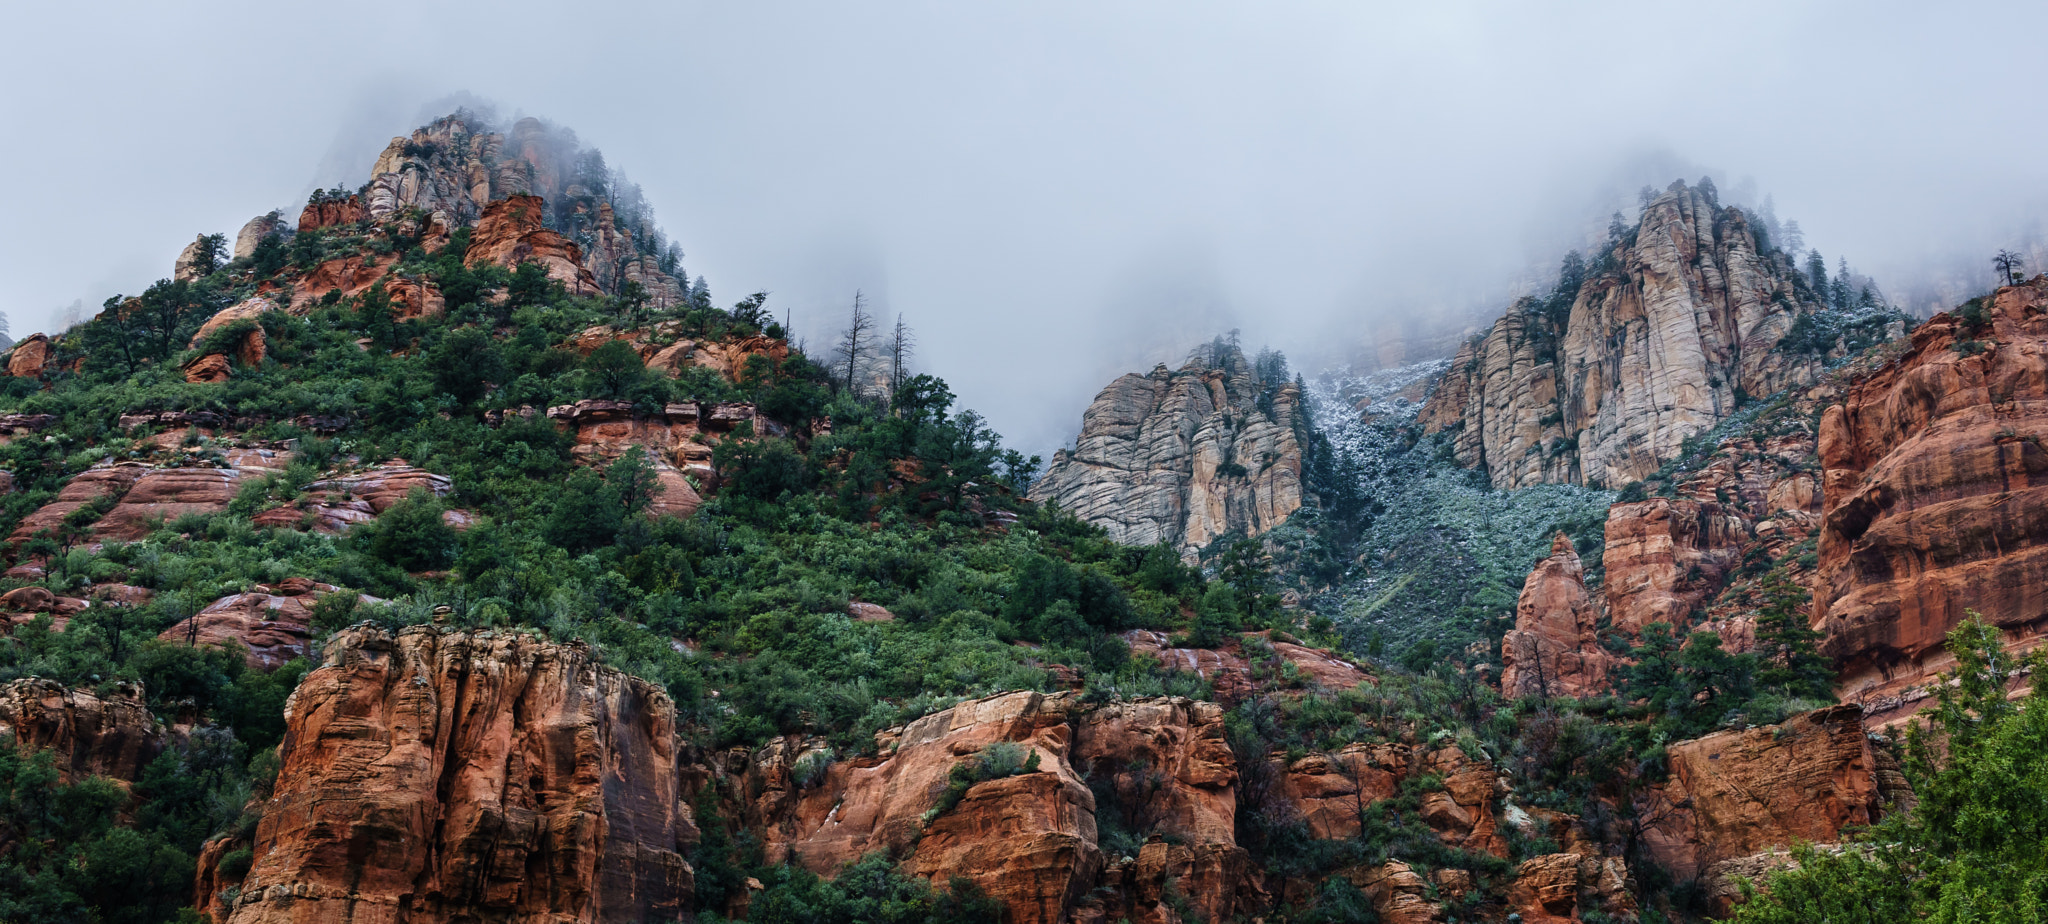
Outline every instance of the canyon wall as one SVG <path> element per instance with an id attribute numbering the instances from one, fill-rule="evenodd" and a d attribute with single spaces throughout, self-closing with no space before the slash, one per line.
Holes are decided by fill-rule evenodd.
<path id="1" fill-rule="evenodd" d="M 2032 648 L 2048 633 L 2048 451 L 2041 442 L 2048 434 L 2048 278 L 2039 277 L 1933 319 L 1915 330 L 1907 353 L 1851 387 L 1823 419 L 1820 434 L 1824 507 L 1814 605 L 1817 628 L 1824 632 L 1823 652 L 1842 665 L 1841 690 L 1883 723 L 1898 722 L 1918 710 L 1928 683 L 1953 664 L 1943 647 L 1946 633 L 1974 611 L 1999 628 L 2013 649 Z"/>
<path id="2" fill-rule="evenodd" d="M 1723 420 L 1747 397 L 1763 397 L 1813 378 L 1817 363 L 1773 350 L 1801 313 L 1814 310 L 1784 254 L 1761 252 L 1741 210 L 1721 207 L 1700 191 L 1677 183 L 1645 207 L 1637 232 L 1613 244 L 1611 264 L 1595 260 L 1564 318 L 1551 317 L 1536 299 L 1523 299 L 1481 336 L 1463 345 L 1420 416 L 1427 432 L 1451 431 L 1458 461 L 1469 467 L 1484 467 L 1496 488 L 1567 482 L 1617 487 L 1644 478 L 1676 455 L 1683 441 Z"/>
<path id="3" fill-rule="evenodd" d="M 1226 533 L 1261 534 L 1280 525 L 1303 504 L 1302 455 L 1295 429 L 1303 398 L 1292 383 L 1262 383 L 1236 346 L 1202 351 L 1176 372 L 1160 365 L 1147 375 L 1128 374 L 1109 384 L 1086 410 L 1075 447 L 1056 452 L 1046 473 L 1030 490 L 1031 500 L 1054 504 L 1082 519 L 1105 528 L 1116 541 L 1139 546 L 1165 542 L 1190 556 Z"/>
<path id="4" fill-rule="evenodd" d="M 342 631 L 328 644 L 324 664 L 308 676 L 286 705 L 289 729 L 281 754 L 283 765 L 255 836 L 256 862 L 242 881 L 232 924 L 283 924 L 287 922 L 626 921 L 679 917 L 689 910 L 693 873 L 682 854 L 696 833 L 682 802 L 672 705 L 662 689 L 593 662 L 581 645 L 555 645 L 521 633 L 447 632 L 420 625 L 393 634 L 367 626 Z"/>

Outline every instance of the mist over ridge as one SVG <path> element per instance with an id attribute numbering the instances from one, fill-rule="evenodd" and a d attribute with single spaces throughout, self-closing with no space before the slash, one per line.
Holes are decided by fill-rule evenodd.
<path id="1" fill-rule="evenodd" d="M 799 16 L 691 5 L 657 11 L 593 8 L 581 42 L 536 39 L 559 11 L 513 3 L 494 16 L 406 9 L 412 27 L 364 44 L 320 16 L 219 7 L 209 15 L 174 15 L 143 6 L 88 22 L 63 9 L 23 13 L 25 32 L 48 37 L 4 64 L 17 87 L 64 72 L 62 89 L 8 99 L 9 124 L 48 144 L 14 147 L 15 173 L 0 261 L 0 303 L 17 335 L 56 326 L 65 307 L 147 287 L 195 232 L 228 231 L 269 208 L 295 209 L 315 187 L 359 184 L 385 142 L 460 104 L 495 104 L 501 121 L 532 114 L 570 128 L 643 186 L 660 224 L 723 305 L 762 289 L 815 350 L 832 339 L 857 288 L 885 318 L 901 312 L 920 334 L 921 360 L 1018 446 L 1043 453 L 1070 437 L 1077 413 L 1113 375 L 1170 362 L 1221 330 L 1282 349 L 1305 370 L 1352 358 L 1416 317 L 1489 320 L 1517 293 L 1541 288 L 1562 253 L 1600 235 L 1612 210 L 1631 212 L 1638 187 L 1712 175 L 1732 203 L 1771 194 L 1780 217 L 1801 222 L 1808 244 L 1871 275 L 1898 301 L 1945 299 L 1996 249 L 2036 241 L 2048 173 L 2029 153 L 2041 138 L 1996 88 L 2027 85 L 2019 59 L 1997 54 L 1992 21 L 2017 34 L 2044 23 L 2032 7 L 1962 13 L 1833 4 L 1661 12 L 1607 3 L 1558 14 L 1466 5 L 1393 13 L 1331 5 L 1248 12 L 1180 7 L 806 10 Z M 123 68 L 77 68 L 63 61 L 123 60 Z"/>

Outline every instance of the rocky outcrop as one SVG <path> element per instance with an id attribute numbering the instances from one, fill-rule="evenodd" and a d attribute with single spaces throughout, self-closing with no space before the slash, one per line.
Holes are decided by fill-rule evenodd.
<path id="1" fill-rule="evenodd" d="M 35 333 L 15 344 L 8 357 L 7 373 L 10 377 L 25 378 L 40 377 L 51 361 L 52 347 L 47 335 Z"/>
<path id="2" fill-rule="evenodd" d="M 759 336 L 722 340 L 696 340 L 681 336 L 683 326 L 680 322 L 666 321 L 644 329 L 622 330 L 607 326 L 587 328 L 569 341 L 567 347 L 585 357 L 607 342 L 620 339 L 631 345 L 647 367 L 674 378 L 688 367 L 708 368 L 735 382 L 739 381 L 749 358 L 760 355 L 777 367 L 790 356 L 786 341 Z"/>
<path id="3" fill-rule="evenodd" d="M 1595 270 L 1576 291 L 1566 317 L 1553 317 L 1534 299 L 1521 300 L 1482 337 L 1463 346 L 1420 416 L 1427 432 L 1453 431 L 1456 456 L 1465 466 L 1484 467 L 1497 488 L 1564 482 L 1616 486 L 1642 479 L 1677 454 L 1683 441 L 1728 416 L 1745 396 L 1761 397 L 1813 379 L 1816 363 L 1773 350 L 1800 314 L 1818 307 L 1800 295 L 1795 272 L 1783 254 L 1762 254 L 1741 210 L 1720 207 L 1698 190 L 1676 184 L 1645 208 L 1637 231 L 1612 246 L 1612 270 Z"/>
<path id="4" fill-rule="evenodd" d="M 293 235 L 295 230 L 279 211 L 274 211 L 251 219 L 238 231 L 233 248 L 232 258 L 245 261 L 253 256 L 257 248 L 265 239 L 273 237 L 288 238 Z"/>
<path id="5" fill-rule="evenodd" d="M 1302 460 L 1295 427 L 1301 395 L 1291 383 L 1262 383 L 1236 346 L 1206 347 L 1177 372 L 1160 365 L 1148 375 L 1126 374 L 1101 392 L 1083 415 L 1082 429 L 1074 448 L 1056 452 L 1045 476 L 1030 489 L 1031 500 L 1053 504 L 1105 529 L 1117 541 L 1138 546 L 1164 542 L 1190 555 L 1227 533 L 1258 535 L 1278 526 L 1302 505 Z"/>
<path id="6" fill-rule="evenodd" d="M 313 632 L 310 626 L 313 607 L 319 598 L 340 589 L 303 578 L 291 578 L 274 585 L 256 585 L 248 591 L 216 599 L 197 614 L 160 633 L 159 639 L 180 644 L 225 646 L 242 649 L 249 668 L 268 671 L 308 654 Z"/>
<path id="7" fill-rule="evenodd" d="M 1582 912 L 1595 911 L 1623 920 L 1632 919 L 1637 911 L 1633 882 L 1625 861 L 1619 857 L 1567 852 L 1536 857 L 1522 863 L 1517 869 L 1508 896 L 1508 906 L 1527 924 L 1564 924 L 1581 920 Z"/>
<path id="8" fill-rule="evenodd" d="M 2048 631 L 2048 448 L 2048 278 L 2039 278 L 1936 318 L 1914 331 L 1908 352 L 1856 384 L 1823 417 L 1820 436 L 1824 509 L 1814 606 L 1824 653 L 1838 660 L 1842 695 L 1864 704 L 1877 724 L 1899 722 L 1920 708 L 1925 686 L 1953 663 L 1942 647 L 1946 635 L 1973 610 L 2001 629 L 2012 648 L 2032 648 Z"/>
<path id="9" fill-rule="evenodd" d="M 293 289 L 289 310 L 295 314 L 304 315 L 328 293 L 338 291 L 343 298 L 358 298 L 380 282 L 386 281 L 390 270 L 399 262 L 400 254 L 352 253 L 324 261 L 300 277 Z"/>
<path id="10" fill-rule="evenodd" d="M 69 688 L 51 681 L 29 678 L 0 685 L 0 731 L 11 737 L 14 746 L 25 751 L 47 749 L 54 752 L 56 768 L 67 782 L 95 775 L 133 782 L 165 746 L 164 731 L 148 710 L 139 683 L 118 682 L 104 698 L 89 690 Z"/>
<path id="11" fill-rule="evenodd" d="M 347 228 L 355 225 L 365 217 L 359 196 L 329 197 L 316 195 L 303 209 L 298 220 L 298 231 L 307 232 L 328 228 Z"/>
<path id="12" fill-rule="evenodd" d="M 238 924 L 351 921 L 623 922 L 684 917 L 691 906 L 692 872 L 681 852 L 695 834 L 682 802 L 672 704 L 661 688 L 594 663 L 580 646 L 550 644 L 524 634 L 448 632 L 413 626 L 394 635 L 360 626 L 339 633 L 289 702 L 281 771 L 256 833 L 254 866 L 243 881 L 229 921 Z"/>
<path id="13" fill-rule="evenodd" d="M 1684 880 L 1699 877 L 1716 863 L 1802 842 L 1827 843 L 1836 841 L 1845 827 L 1871 824 L 1881 816 L 1888 794 L 1881 785 L 1880 758 L 1875 754 L 1856 705 L 1842 705 L 1795 716 L 1780 725 L 1722 732 L 1668 746 L 1670 777 L 1654 795 L 1646 811 L 1643 842 L 1658 863 Z"/>
<path id="14" fill-rule="evenodd" d="M 96 499 L 110 495 L 118 497 L 124 493 L 150 469 L 147 465 L 132 462 L 98 465 L 78 474 L 67 481 L 54 500 L 24 517 L 8 540 L 10 544 L 18 544 L 42 532 L 59 530 L 68 515 Z"/>
<path id="15" fill-rule="evenodd" d="M 1560 532 L 1554 539 L 1551 556 L 1539 564 L 1526 579 L 1516 609 L 1516 628 L 1503 637 L 1501 689 L 1509 697 L 1587 696 L 1605 692 L 1613 658 L 1601 645 L 1597 633 L 1599 613 L 1585 586 L 1583 566 L 1569 538 Z"/>
<path id="16" fill-rule="evenodd" d="M 203 323 L 191 340 L 189 348 L 199 349 L 209 344 L 216 334 L 240 322 L 259 324 L 232 346 L 232 357 L 244 366 L 253 367 L 261 364 L 267 352 L 267 342 L 259 323 L 265 313 L 278 310 L 278 305 L 270 299 L 260 295 L 246 299 L 220 311 Z M 227 354 L 213 354 L 225 359 Z"/>
<path id="17" fill-rule="evenodd" d="M 1693 623 L 1692 612 L 1721 589 L 1750 540 L 1751 522 L 1737 510 L 1717 502 L 1662 497 L 1611 507 L 1605 527 L 1603 562 L 1606 571 L 1605 592 L 1613 627 L 1634 636 L 1650 623 L 1665 622 L 1682 632 Z"/>
<path id="18" fill-rule="evenodd" d="M 1431 749 L 1400 743 L 1352 744 L 1332 753 L 1312 754 L 1290 762 L 1277 754 L 1268 759 L 1276 762 L 1279 795 L 1317 839 L 1346 839 L 1359 837 L 1365 809 L 1374 803 L 1397 796 L 1403 780 L 1425 776 L 1436 776 L 1441 785 L 1422 794 L 1419 815 L 1446 845 L 1505 857 L 1507 848 L 1496 817 L 1495 802 L 1506 792 L 1498 771 L 1486 761 L 1470 757 L 1455 745 Z"/>
<path id="19" fill-rule="evenodd" d="M 1069 761 L 1073 735 L 1067 721 L 1067 699 L 1030 692 L 1013 692 L 968 702 L 917 720 L 881 739 L 884 755 L 833 763 L 818 782 L 806 788 L 790 771 L 816 748 L 784 741 L 753 759 L 744 786 L 747 824 L 760 832 L 771 862 L 792 856 L 810 870 L 826 875 L 869 851 L 886 850 L 905 858 L 904 870 L 925 877 L 967 876 L 1008 908 L 1010 921 L 1020 924 L 1052 924 L 1092 887 L 1100 864 L 1092 793 Z M 1011 743 L 1036 756 L 1036 769 L 972 786 L 953 808 L 932 817 L 955 765 L 998 743 Z"/>
<path id="20" fill-rule="evenodd" d="M 539 196 L 517 195 L 486 205 L 473 233 L 463 259 L 468 266 L 491 264 L 512 268 L 523 262 L 534 261 L 544 267 L 549 278 L 559 282 L 573 294 L 596 294 L 600 291 L 596 280 L 582 263 L 581 249 L 572 241 L 544 226 L 544 202 Z"/>
<path id="21" fill-rule="evenodd" d="M 207 235 L 201 234 L 183 249 L 174 264 L 172 277 L 174 281 L 189 282 L 198 280 L 209 274 L 214 268 L 213 264 L 201 265 L 202 258 L 208 251 Z M 214 258 L 220 256 L 213 253 Z"/>

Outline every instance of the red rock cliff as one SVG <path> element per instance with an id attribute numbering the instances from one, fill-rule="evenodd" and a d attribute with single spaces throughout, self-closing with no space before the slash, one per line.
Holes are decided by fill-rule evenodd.
<path id="1" fill-rule="evenodd" d="M 287 705 L 289 731 L 282 750 L 283 767 L 256 834 L 256 857 L 230 918 L 234 924 L 301 922 L 612 922 L 671 919 L 688 913 L 693 876 L 679 849 L 693 829 L 683 809 L 675 751 L 673 706 L 660 688 L 594 663 L 580 646 L 550 644 L 522 634 L 408 628 L 394 635 L 360 626 L 340 633 L 328 645 L 325 664 L 308 676 Z"/>
<path id="2" fill-rule="evenodd" d="M 1820 438 L 1825 512 L 1815 596 L 1816 626 L 1824 632 L 1823 652 L 1839 660 L 1842 695 L 1865 704 L 1880 725 L 1912 714 L 1922 687 L 1952 663 L 1942 648 L 1946 633 L 1974 610 L 1999 627 L 2014 647 L 2032 647 L 2048 632 L 2048 452 L 2041 440 L 2048 435 L 2048 276 L 2002 289 L 1985 306 L 1938 316 L 1914 331 L 1910 351 L 1856 385 L 1823 418 Z"/>

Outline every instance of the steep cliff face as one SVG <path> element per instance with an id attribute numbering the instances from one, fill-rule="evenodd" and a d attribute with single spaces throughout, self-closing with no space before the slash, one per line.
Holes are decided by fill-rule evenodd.
<path id="1" fill-rule="evenodd" d="M 1820 439 L 1825 510 L 1815 595 L 1816 626 L 1826 634 L 1822 649 L 1842 666 L 1842 695 L 1864 703 L 1878 723 L 1902 720 L 1918 709 L 1925 685 L 1952 664 L 1942 647 L 1945 634 L 1974 610 L 1999 627 L 2014 649 L 2032 648 L 2048 631 L 2048 453 L 2040 441 L 2048 432 L 2048 277 L 1999 290 L 1994 297 L 1933 319 L 1914 332 L 1909 352 L 1854 386 L 1823 418 Z"/>
<path id="2" fill-rule="evenodd" d="M 106 696 L 31 677 L 0 685 L 0 732 L 12 741 L 0 741 L 26 751 L 44 749 L 54 751 L 56 768 L 66 781 L 92 776 L 103 776 L 130 781 L 140 778 L 141 772 L 165 747 L 166 733 L 146 706 L 140 684 L 118 683 Z"/>
<path id="3" fill-rule="evenodd" d="M 681 850 L 695 832 L 682 805 L 671 702 L 660 688 L 593 663 L 585 651 L 519 634 L 448 632 L 413 626 L 394 635 L 361 626 L 339 633 L 286 707 L 289 726 L 276 787 L 256 834 L 256 855 L 229 920 L 235 924 L 364 921 L 623 922 L 680 917 L 688 910 L 693 876 Z"/>
<path id="4" fill-rule="evenodd" d="M 1718 207 L 1699 191 L 1676 184 L 1645 208 L 1638 231 L 1616 244 L 1606 270 L 1597 262 L 1572 299 L 1567 317 L 1553 318 L 1532 298 L 1518 303 L 1481 338 L 1463 347 L 1421 415 L 1427 431 L 1454 430 L 1457 458 L 1467 466 L 1484 466 L 1496 488 L 1567 482 L 1616 486 L 1642 479 L 1676 454 L 1684 440 L 1728 416 L 1744 396 L 1761 397 L 1812 379 L 1815 363 L 1774 351 L 1800 314 L 1818 307 L 1800 300 L 1792 269 L 1780 254 L 1761 254 L 1741 210 Z"/>
<path id="5" fill-rule="evenodd" d="M 1517 605 L 1516 628 L 1503 637 L 1501 689 L 1507 696 L 1588 696 L 1605 692 L 1613 658 L 1601 645 L 1597 633 L 1599 612 L 1585 587 L 1583 566 L 1569 539 L 1561 533 L 1554 540 L 1551 556 L 1537 566 L 1526 580 Z"/>
<path id="6" fill-rule="evenodd" d="M 1844 705 L 1796 716 L 1777 726 L 1722 732 L 1669 746 L 1670 778 L 1655 796 L 1643 840 L 1660 864 L 1683 878 L 1696 877 L 1716 863 L 1790 845 L 1796 841 L 1828 844 L 1839 839 L 1844 827 L 1868 825 L 1882 816 L 1889 795 L 1857 706 Z"/>
<path id="7" fill-rule="evenodd" d="M 1176 372 L 1161 365 L 1147 375 L 1126 374 L 1101 392 L 1085 413 L 1075 448 L 1056 452 L 1046 474 L 1030 491 L 1031 500 L 1051 503 L 1105 529 L 1120 543 L 1142 545 L 1163 542 L 1192 554 L 1228 532 L 1257 535 L 1278 526 L 1303 504 L 1302 458 L 1295 427 L 1302 395 L 1291 383 L 1262 383 L 1237 347 L 1203 350 Z"/>

